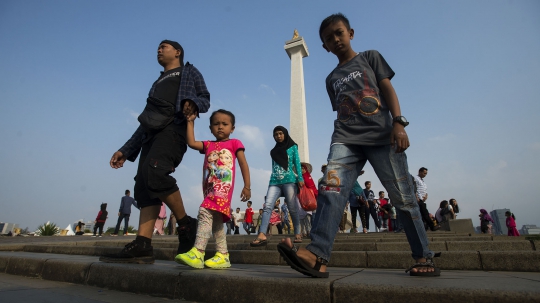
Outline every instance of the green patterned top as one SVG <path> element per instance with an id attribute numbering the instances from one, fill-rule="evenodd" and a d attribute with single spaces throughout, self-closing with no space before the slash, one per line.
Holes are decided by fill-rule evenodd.
<path id="1" fill-rule="evenodd" d="M 294 145 L 287 150 L 288 160 L 288 170 L 286 170 L 273 160 L 272 161 L 272 173 L 270 179 L 269 185 L 275 185 L 291 183 L 304 182 L 302 175 L 301 167 L 300 162 L 297 145 Z"/>

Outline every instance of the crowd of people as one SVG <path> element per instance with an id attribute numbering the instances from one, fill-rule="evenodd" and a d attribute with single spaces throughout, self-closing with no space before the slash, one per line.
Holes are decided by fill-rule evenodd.
<path id="1" fill-rule="evenodd" d="M 421 168 L 416 176 L 410 175 L 405 152 L 410 144 L 405 128 L 409 123 L 402 114 L 399 102 L 391 81 L 395 73 L 378 51 L 355 52 L 350 45 L 355 33 L 345 15 L 338 13 L 328 17 L 321 22 L 319 33 L 324 49 L 337 57 L 338 65 L 326 78 L 326 87 L 333 110 L 337 112 L 327 163 L 322 168 L 323 176 L 316 187 L 311 175 L 311 164 L 301 162 L 297 145 L 284 126 L 277 126 L 271 131 L 276 144 L 270 151 L 272 170 L 264 203 L 255 224 L 251 201 L 242 217 L 239 207 L 234 212 L 231 203 L 238 163 L 243 181 L 240 196 L 241 202 L 251 199 L 251 180 L 243 142 L 230 137 L 235 128 L 235 117 L 232 112 L 221 109 L 213 112 L 210 117 L 211 140 L 199 141 L 195 140 L 194 123 L 199 114 L 207 112 L 210 106 L 210 96 L 201 73 L 189 62 L 184 64 L 184 49 L 177 41 L 164 40 L 158 45 L 157 58 L 164 71 L 151 87 L 145 108 L 138 118 L 140 125 L 132 136 L 110 159 L 110 167 L 120 169 L 127 160 L 133 162 L 139 157 L 134 193 L 140 213 L 137 238 L 117 253 L 102 255 L 100 261 L 118 263 L 154 263 L 152 237 L 154 233 L 161 234 L 165 215 L 161 210 L 166 206 L 174 213 L 179 243 L 175 261 L 195 268 L 227 268 L 231 266 L 226 241 L 228 233 L 239 233 L 240 222 L 248 234 L 257 234 L 249 246 L 256 247 L 268 245 L 269 229 L 275 226 L 281 234 L 284 230 L 294 236 L 282 238 L 277 251 L 293 269 L 307 276 L 325 278 L 329 276 L 326 267 L 330 259 L 336 234 L 345 231 L 344 212 L 350 206 L 353 219 L 352 233 L 357 232 L 356 217 L 360 216 L 363 233 L 370 231 L 368 216 L 373 219 L 377 231 L 405 231 L 412 253 L 413 265 L 405 271 L 414 276 L 440 276 L 433 259 L 441 255 L 430 250 L 426 230 L 436 231 L 439 226 L 427 209 L 426 168 Z M 188 146 L 204 155 L 203 198 L 196 219 L 187 215 L 176 180 L 170 175 L 179 165 Z M 365 181 L 363 190 L 357 180 L 368 160 L 386 191 L 373 192 L 370 181 Z M 460 211 L 454 198 L 448 204 L 441 202 L 438 216 L 441 221 L 453 218 Z M 206 246 L 212 235 L 216 243 L 216 255 L 205 259 Z M 305 247 L 295 246 L 308 236 L 312 241 Z"/>

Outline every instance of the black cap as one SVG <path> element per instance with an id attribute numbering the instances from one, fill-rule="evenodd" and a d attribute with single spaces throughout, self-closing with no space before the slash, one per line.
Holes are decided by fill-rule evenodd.
<path id="1" fill-rule="evenodd" d="M 178 42 L 170 40 L 164 40 L 160 42 L 160 44 L 165 43 L 170 45 L 174 47 L 176 49 L 181 51 L 179 59 L 180 60 L 180 64 L 183 65 L 184 51 L 182 47 Z"/>

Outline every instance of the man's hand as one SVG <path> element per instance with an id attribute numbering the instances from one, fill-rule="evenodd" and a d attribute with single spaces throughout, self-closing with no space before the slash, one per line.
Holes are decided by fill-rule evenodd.
<path id="1" fill-rule="evenodd" d="M 395 149 L 396 153 L 401 153 L 405 151 L 410 145 L 407 133 L 406 132 L 404 126 L 398 123 L 394 123 L 390 138 L 391 144 L 391 146 Z"/>
<path id="2" fill-rule="evenodd" d="M 188 118 L 193 115 L 195 115 L 195 117 L 198 113 L 198 108 L 194 102 L 195 101 L 190 100 L 186 100 L 184 103 L 183 109 L 183 113 L 186 118 Z"/>
<path id="3" fill-rule="evenodd" d="M 110 162 L 110 166 L 115 169 L 121 168 L 126 160 L 126 158 L 123 154 L 122 152 L 118 151 L 116 152 L 115 152 L 111 158 Z"/>

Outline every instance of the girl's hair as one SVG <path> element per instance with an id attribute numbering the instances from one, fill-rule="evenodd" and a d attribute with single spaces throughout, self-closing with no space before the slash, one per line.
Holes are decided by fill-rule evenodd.
<path id="1" fill-rule="evenodd" d="M 443 209 L 447 207 L 448 205 L 448 201 L 444 200 L 440 202 L 440 208 Z"/>
<path id="2" fill-rule="evenodd" d="M 210 124 L 212 124 L 212 120 L 214 116 L 218 113 L 224 114 L 229 116 L 230 117 L 232 126 L 235 126 L 235 117 L 233 113 L 229 111 L 222 109 L 218 109 L 211 114 L 210 119 Z"/>
<path id="3" fill-rule="evenodd" d="M 231 163 L 228 164 L 222 163 L 225 164 L 228 168 L 232 168 L 233 164 L 232 163 L 233 159 L 232 154 L 229 150 L 225 149 L 224 149 L 220 151 L 220 154 L 226 154 L 231 159 Z"/>
<path id="4" fill-rule="evenodd" d="M 515 221 L 516 218 L 515 215 L 511 212 L 510 211 L 506 211 L 505 214 L 512 217 Z"/>

